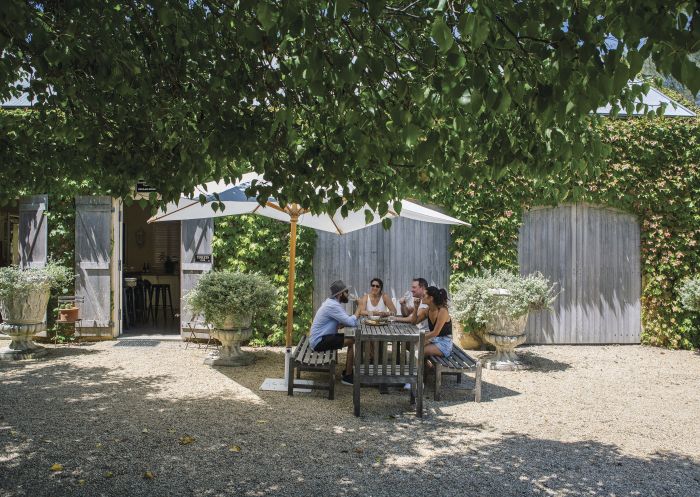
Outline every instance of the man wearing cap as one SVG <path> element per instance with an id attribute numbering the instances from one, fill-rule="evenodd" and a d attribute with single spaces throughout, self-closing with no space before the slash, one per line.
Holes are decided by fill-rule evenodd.
<path id="1" fill-rule="evenodd" d="M 349 288 L 339 279 L 331 284 L 330 291 L 330 297 L 323 302 L 315 315 L 310 332 L 310 343 L 313 350 L 318 352 L 342 349 L 343 346 L 348 346 L 346 366 L 341 382 L 352 386 L 353 378 L 352 372 L 353 362 L 353 349 L 354 339 L 346 338 L 343 333 L 338 333 L 339 328 L 343 326 L 354 327 L 358 325 L 357 317 L 353 315 L 348 315 L 342 304 L 348 303 Z"/>

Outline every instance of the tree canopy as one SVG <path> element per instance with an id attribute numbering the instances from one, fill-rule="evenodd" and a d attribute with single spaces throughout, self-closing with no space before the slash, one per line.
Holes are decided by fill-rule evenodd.
<path id="1" fill-rule="evenodd" d="M 414 189 L 429 190 L 451 181 L 465 181 L 476 176 L 498 177 L 508 170 L 542 175 L 568 168 L 586 169 L 606 152 L 592 125 L 597 107 L 618 99 L 625 108 L 647 87 L 628 84 L 650 56 L 660 73 L 671 75 L 695 93 L 700 89 L 700 68 L 687 56 L 700 50 L 700 6 L 695 2 L 642 0 L 611 2 L 604 0 L 471 1 L 295 0 L 154 0 L 150 1 L 86 0 L 4 0 L 0 9 L 0 100 L 20 91 L 23 75 L 31 74 L 28 93 L 37 103 L 33 110 L 2 121 L 0 183 L 40 191 L 54 178 L 69 176 L 96 180 L 105 193 L 126 196 L 139 178 L 156 187 L 166 201 L 210 179 L 231 179 L 250 169 L 263 173 L 273 186 L 259 192 L 321 210 L 324 194 L 332 200 L 325 208 L 335 209 L 344 201 L 336 189 L 351 181 L 356 189 L 342 193 L 351 207 L 366 202 L 382 211 L 388 201 Z"/>

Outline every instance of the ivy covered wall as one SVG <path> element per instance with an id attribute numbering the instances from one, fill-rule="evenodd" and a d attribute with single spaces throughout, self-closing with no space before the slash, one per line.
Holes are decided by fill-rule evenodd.
<path id="1" fill-rule="evenodd" d="M 607 120 L 601 130 L 612 150 L 608 159 L 601 165 L 590 165 L 587 170 L 575 171 L 566 169 L 549 178 L 536 180 L 510 174 L 497 180 L 475 181 L 457 188 L 445 188 L 434 195 L 432 200 L 450 208 L 451 214 L 472 224 L 472 228 L 455 228 L 452 239 L 452 257 L 453 281 L 482 268 L 517 268 L 517 242 L 523 211 L 529 207 L 570 202 L 584 202 L 615 207 L 634 214 L 638 217 L 641 227 L 642 299 L 642 343 L 671 348 L 688 348 L 700 346 L 700 316 L 681 309 L 677 289 L 684 276 L 700 273 L 700 121 L 697 117 L 688 119 L 672 118 L 639 118 Z M 700 109 L 686 102 L 698 114 Z"/>
<path id="2" fill-rule="evenodd" d="M 252 345 L 280 345 L 284 343 L 284 334 L 286 327 L 287 297 L 288 289 L 290 224 L 255 215 L 215 218 L 213 249 L 215 269 L 233 269 L 248 272 L 258 272 L 271 278 L 278 290 L 278 294 L 274 318 L 255 323 Z M 300 336 L 308 332 L 312 319 L 313 269 L 312 264 L 315 246 L 316 234 L 313 229 L 297 227 L 294 321 L 293 336 L 296 344 Z"/>

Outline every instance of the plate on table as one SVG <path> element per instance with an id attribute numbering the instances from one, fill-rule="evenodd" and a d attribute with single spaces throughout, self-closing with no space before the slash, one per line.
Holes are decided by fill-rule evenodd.
<path id="1" fill-rule="evenodd" d="M 388 321 L 387 319 L 379 318 L 380 319 L 375 318 L 373 319 L 367 319 L 363 322 L 368 325 L 375 326 L 380 326 L 385 325 L 389 322 Z"/>

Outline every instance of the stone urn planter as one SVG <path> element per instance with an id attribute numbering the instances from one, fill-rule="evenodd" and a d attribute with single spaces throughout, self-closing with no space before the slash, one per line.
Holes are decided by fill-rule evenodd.
<path id="1" fill-rule="evenodd" d="M 218 353 L 213 353 L 205 359 L 204 363 L 209 365 L 218 366 L 242 366 L 252 364 L 255 360 L 255 355 L 241 351 L 240 345 L 244 341 L 249 340 L 252 334 L 251 322 L 252 320 L 252 315 L 240 317 L 228 317 L 221 328 L 213 328 L 210 333 L 215 338 L 220 341 L 222 345 Z"/>
<path id="2" fill-rule="evenodd" d="M 488 369 L 513 371 L 517 370 L 530 369 L 527 364 L 520 360 L 514 349 L 526 341 L 525 329 L 527 322 L 528 314 L 512 317 L 504 313 L 496 313 L 488 322 L 483 333 L 483 340 L 496 348 L 495 355 L 486 359 L 485 364 Z M 498 298 L 507 298 L 512 294 L 507 290 L 501 289 L 492 289 L 491 294 Z"/>
<path id="3" fill-rule="evenodd" d="M 494 271 L 485 271 L 480 275 L 466 277 L 456 285 L 456 290 L 453 296 L 454 316 L 480 337 L 484 342 L 495 348 L 495 352 L 484 358 L 482 362 L 488 369 L 507 370 L 511 371 L 530 368 L 517 354 L 514 349 L 526 341 L 525 329 L 530 312 L 548 310 L 556 297 L 555 286 L 549 280 L 539 273 L 522 275 L 502 269 Z"/>
<path id="4" fill-rule="evenodd" d="M 276 301 L 276 290 L 270 281 L 258 274 L 224 271 L 211 271 L 202 275 L 195 286 L 184 298 L 186 306 L 194 316 L 201 316 L 203 321 L 212 325 L 211 335 L 221 342 L 222 346 L 218 352 L 207 357 L 203 363 L 215 366 L 241 366 L 254 363 L 255 355 L 241 351 L 241 343 L 251 338 L 253 331 L 251 326 L 253 318 L 257 319 L 272 314 Z"/>
<path id="5" fill-rule="evenodd" d="M 50 294 L 50 287 L 48 283 L 36 285 L 26 296 L 21 294 L 0 299 L 0 313 L 5 321 L 0 324 L 0 331 L 10 336 L 12 340 L 8 347 L 0 349 L 0 360 L 12 360 L 36 358 L 47 355 L 48 350 L 33 343 L 32 336 L 46 330 L 45 316 Z"/>

